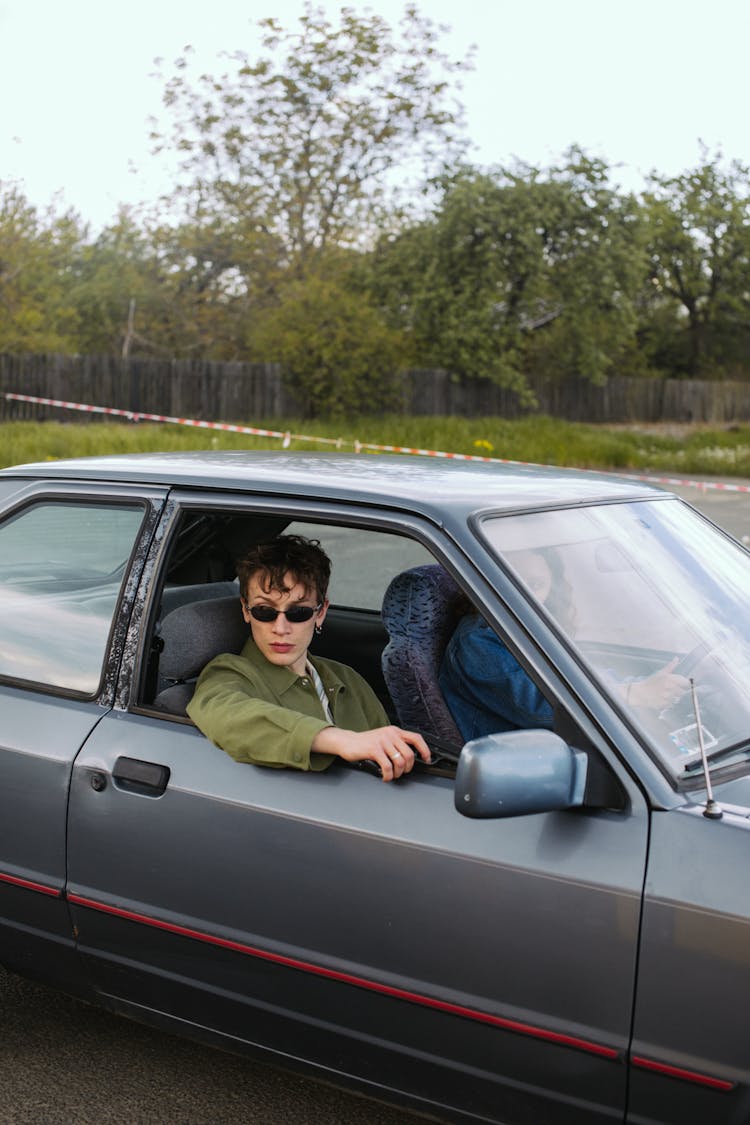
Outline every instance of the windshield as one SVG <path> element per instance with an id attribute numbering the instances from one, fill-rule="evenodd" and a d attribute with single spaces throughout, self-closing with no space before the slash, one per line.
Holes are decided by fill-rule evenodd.
<path id="1" fill-rule="evenodd" d="M 675 775 L 689 773 L 700 763 L 700 738 L 710 759 L 725 762 L 750 747 L 750 559 L 742 546 L 727 538 L 677 499 L 668 498 L 486 519 L 481 527 L 491 546 L 576 646 L 596 678 L 620 707 L 627 711 L 648 742 Z"/>

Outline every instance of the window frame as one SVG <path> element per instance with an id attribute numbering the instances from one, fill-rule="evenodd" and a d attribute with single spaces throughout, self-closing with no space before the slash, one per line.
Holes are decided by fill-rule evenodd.
<path id="1" fill-rule="evenodd" d="M 429 552 L 435 562 L 445 567 L 467 597 L 505 641 L 544 694 L 563 705 L 569 713 L 580 711 L 547 654 L 541 651 L 513 610 L 517 588 L 511 582 L 509 599 L 506 595 L 507 576 L 490 554 L 480 567 L 452 533 L 424 516 L 399 509 L 313 498 L 272 497 L 222 491 L 212 492 L 177 489 L 172 491 L 144 571 L 144 580 L 136 597 L 127 644 L 128 650 L 136 653 L 131 666 L 120 679 L 115 700 L 116 708 L 184 724 L 190 720 L 158 711 L 142 699 L 168 564 L 175 536 L 179 533 L 181 518 L 186 511 L 210 513 L 222 511 L 267 516 L 284 516 L 291 522 L 326 524 L 394 534 L 416 541 Z M 466 542 L 486 554 L 486 548 L 471 535 L 468 522 Z M 537 650 L 532 660 L 526 642 L 530 639 Z M 493 586 L 494 568 L 501 584 Z M 354 610 L 374 614 L 374 610 Z"/>
<path id="2" fill-rule="evenodd" d="M 143 566 L 161 511 L 167 489 L 104 484 L 99 487 L 77 482 L 67 482 L 59 486 L 49 481 L 32 482 L 10 495 L 8 507 L 0 509 L 0 529 L 7 521 L 22 517 L 25 511 L 43 506 L 127 507 L 141 509 L 141 518 L 134 530 L 133 542 L 127 557 L 117 596 L 113 606 L 106 642 L 103 648 L 98 680 L 91 693 L 66 686 L 0 672 L 0 685 L 56 697 L 111 706 L 132 604 Z"/>
<path id="3" fill-rule="evenodd" d="M 577 744 L 595 753 L 617 777 L 624 766 L 632 774 L 631 760 L 643 760 L 641 746 L 606 698 L 594 693 L 575 658 L 509 574 L 487 549 L 476 527 L 484 517 L 500 515 L 496 509 L 478 508 L 463 520 L 443 523 L 424 513 L 369 501 L 351 502 L 318 497 L 303 498 L 220 489 L 180 487 L 171 490 L 154 535 L 134 601 L 125 646 L 130 658 L 123 663 L 114 697 L 114 708 L 155 723 L 170 722 L 176 731 L 186 726 L 185 737 L 198 733 L 189 719 L 162 711 L 141 700 L 169 555 L 184 511 L 243 513 L 256 516 L 284 516 L 287 520 L 348 526 L 400 535 L 420 543 L 450 575 L 518 659 L 540 690 L 561 709 L 561 720 Z M 672 807 L 679 798 L 661 772 L 648 761 L 646 790 L 655 807 Z"/>

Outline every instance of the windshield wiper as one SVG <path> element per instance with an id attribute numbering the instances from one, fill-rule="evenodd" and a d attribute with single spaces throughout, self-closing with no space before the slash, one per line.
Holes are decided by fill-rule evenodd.
<path id="1" fill-rule="evenodd" d="M 712 764 L 732 756 L 746 754 L 750 748 L 750 740 L 746 739 L 726 747 L 716 749 L 706 754 L 706 761 Z M 702 766 L 702 759 L 699 751 L 695 756 L 691 755 L 691 760 L 685 764 L 683 773 L 687 774 L 691 774 L 698 771 Z"/>

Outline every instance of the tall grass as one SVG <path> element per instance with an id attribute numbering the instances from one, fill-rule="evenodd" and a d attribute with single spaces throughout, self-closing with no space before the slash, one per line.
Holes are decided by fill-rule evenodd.
<path id="1" fill-rule="evenodd" d="M 571 423 L 544 416 L 511 421 L 496 417 L 477 419 L 442 417 L 365 416 L 348 420 L 347 424 L 294 419 L 252 420 L 253 427 L 341 439 L 343 451 L 351 451 L 354 441 L 432 449 L 550 465 L 608 469 L 681 472 L 704 475 L 750 476 L 750 426 L 718 430 L 699 428 L 612 427 Z M 280 440 L 176 426 L 111 422 L 73 423 L 49 422 L 11 422 L 0 425 L 0 465 L 4 467 L 22 463 L 74 457 L 140 452 L 215 449 L 280 449 Z M 292 440 L 291 449 L 331 449 L 311 442 Z"/>

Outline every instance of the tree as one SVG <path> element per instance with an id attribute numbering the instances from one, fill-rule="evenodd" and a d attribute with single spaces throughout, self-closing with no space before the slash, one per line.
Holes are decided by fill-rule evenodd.
<path id="1" fill-rule="evenodd" d="M 253 333 L 254 344 L 261 358 L 279 362 L 305 416 L 339 416 L 361 410 L 386 409 L 395 403 L 398 391 L 397 374 L 403 362 L 404 344 L 399 333 L 389 328 L 367 297 L 350 284 L 319 275 L 291 281 L 284 287 L 279 302 L 262 316 Z"/>
<path id="2" fill-rule="evenodd" d="M 162 224 L 153 234 L 171 296 L 171 345 L 175 354 L 197 354 L 213 359 L 234 360 L 247 358 L 248 327 L 274 301 L 285 272 L 282 262 L 283 252 L 277 240 L 254 229 L 252 224 L 218 215 L 197 215 L 176 226 Z"/>
<path id="3" fill-rule="evenodd" d="M 136 355 L 159 355 L 165 342 L 161 332 L 164 310 L 173 308 L 166 292 L 166 281 L 151 232 L 143 228 L 129 209 L 122 208 L 114 222 L 93 241 L 82 246 L 76 257 L 70 295 L 77 310 L 79 326 L 77 350 L 85 354 Z"/>
<path id="4" fill-rule="evenodd" d="M 652 174 L 642 200 L 651 256 L 651 346 L 675 357 L 674 337 L 687 337 L 681 363 L 684 373 L 694 376 L 722 373 L 722 366 L 733 359 L 744 364 L 747 346 L 746 328 L 750 306 L 750 169 L 735 161 L 722 168 L 720 157 L 708 161 L 705 151 L 702 165 L 675 178 Z M 673 332 L 664 337 L 665 306 L 674 313 L 669 322 Z M 654 331 L 654 323 L 662 324 L 661 331 Z"/>
<path id="5" fill-rule="evenodd" d="M 558 379 L 573 374 L 599 384 L 626 364 L 633 365 L 633 354 L 638 345 L 637 335 L 639 299 L 648 269 L 644 230 L 636 197 L 621 193 L 611 185 L 609 168 L 601 160 L 590 158 L 578 148 L 570 149 L 563 164 L 546 173 L 544 186 L 551 196 L 549 210 L 551 225 L 542 225 L 546 304 L 560 313 L 545 322 L 532 322 L 533 331 L 526 333 L 526 367 Z"/>
<path id="6" fill-rule="evenodd" d="M 632 200 L 622 198 L 608 186 L 606 166 L 572 149 L 564 165 L 545 173 L 525 165 L 492 173 L 465 168 L 445 183 L 443 195 L 432 217 L 397 237 L 381 240 L 373 264 L 373 285 L 395 324 L 402 323 L 411 335 L 417 362 L 446 368 L 457 376 L 481 376 L 515 389 L 526 398 L 526 374 L 532 366 L 557 376 L 575 373 L 595 381 L 601 380 L 622 350 L 632 341 L 635 329 L 634 295 L 646 269 Z"/>
<path id="7" fill-rule="evenodd" d="M 234 68 L 217 78 L 206 74 L 194 79 L 190 73 L 191 49 L 175 62 L 175 72 L 166 82 L 164 103 L 175 122 L 170 134 L 154 125 L 155 148 L 177 154 L 183 179 L 179 192 L 191 216 L 218 217 L 227 224 L 239 224 L 245 235 L 281 243 L 287 264 L 300 276 L 333 246 L 362 246 L 397 199 L 395 169 L 402 184 L 409 169 L 417 171 L 420 183 L 463 147 L 457 133 L 462 111 L 454 102 L 447 79 L 466 67 L 468 62 L 452 62 L 437 49 L 439 31 L 412 6 L 405 9 L 400 40 L 381 17 L 342 8 L 337 27 L 308 2 L 297 30 L 286 30 L 273 18 L 259 21 L 263 54 L 253 61 L 242 51 L 228 56 Z"/>
<path id="8" fill-rule="evenodd" d="M 17 352 L 74 351 L 77 337 L 77 313 L 69 298 L 71 272 L 77 250 L 86 235 L 76 215 L 70 212 L 57 216 L 52 208 L 42 215 L 30 204 L 17 184 L 0 182 L 0 351 Z"/>
<path id="9" fill-rule="evenodd" d="M 79 316 L 79 350 L 90 353 L 182 357 L 198 356 L 211 359 L 237 359 L 243 355 L 249 303 L 263 291 L 257 273 L 255 291 L 251 294 L 237 263 L 251 264 L 253 252 L 236 229 L 229 230 L 218 221 L 176 226 L 157 222 L 148 217 L 139 220 L 131 210 L 123 207 L 116 220 L 91 243 L 81 247 L 76 259 L 70 294 Z M 271 258 L 264 252 L 260 254 L 264 270 Z"/>

